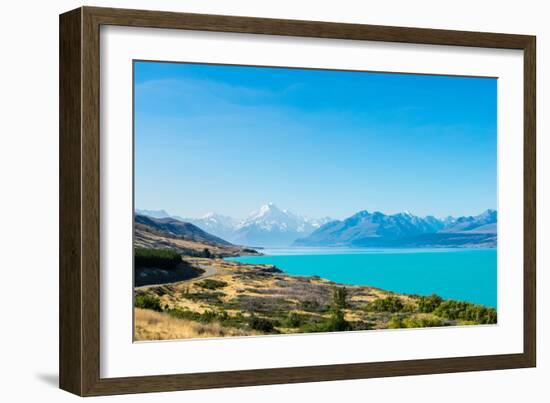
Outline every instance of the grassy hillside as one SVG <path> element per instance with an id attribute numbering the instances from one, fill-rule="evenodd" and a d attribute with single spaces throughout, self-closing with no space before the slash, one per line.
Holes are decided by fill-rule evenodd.
<path id="1" fill-rule="evenodd" d="M 155 311 L 155 326 L 159 328 L 171 328 L 162 332 L 147 331 L 146 323 L 136 324 L 140 339 L 154 339 L 162 333 L 162 338 L 210 337 L 203 334 L 216 335 L 211 337 L 251 334 L 274 334 L 386 329 L 393 328 L 446 326 L 496 323 L 497 317 L 494 309 L 459 301 L 445 301 L 436 295 L 428 297 L 398 294 L 366 286 L 344 286 L 316 277 L 301 277 L 289 276 L 269 265 L 253 265 L 214 259 L 183 257 L 190 266 L 212 268 L 214 274 L 209 277 L 174 284 L 135 289 L 136 310 Z M 179 331 L 174 330 L 177 322 Z M 209 329 L 199 331 L 204 326 Z"/>
<path id="2" fill-rule="evenodd" d="M 201 241 L 181 235 L 177 236 L 171 233 L 153 228 L 143 224 L 136 224 L 134 231 L 134 248 L 159 249 L 167 249 L 182 255 L 198 257 L 223 257 L 249 255 L 255 255 L 260 254 L 255 250 L 225 243 L 221 244 L 213 242 L 207 242 Z"/>

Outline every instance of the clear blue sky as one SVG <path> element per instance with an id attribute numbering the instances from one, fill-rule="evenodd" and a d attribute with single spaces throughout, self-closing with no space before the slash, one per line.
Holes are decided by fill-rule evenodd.
<path id="1" fill-rule="evenodd" d="M 282 208 L 313 217 L 343 218 L 365 209 L 393 213 L 407 210 L 416 215 L 472 215 L 496 206 L 497 80 L 492 78 L 476 78 L 359 72 L 147 62 L 135 62 L 135 208 L 161 209 L 186 217 L 199 216 L 211 211 L 240 218 L 269 200 Z"/>

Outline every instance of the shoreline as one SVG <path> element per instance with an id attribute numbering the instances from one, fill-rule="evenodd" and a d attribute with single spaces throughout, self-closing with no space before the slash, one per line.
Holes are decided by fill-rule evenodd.
<path id="1" fill-rule="evenodd" d="M 216 267 L 216 273 L 207 279 L 197 278 L 181 282 L 134 289 L 135 301 L 135 340 L 159 340 L 273 334 L 287 334 L 341 331 L 452 326 L 496 323 L 496 310 L 475 304 L 446 300 L 435 295 L 427 296 L 399 293 L 372 286 L 342 284 L 316 276 L 293 276 L 272 265 L 234 262 L 219 258 L 183 257 L 192 266 L 208 265 Z M 461 311 L 461 317 L 452 316 L 457 309 Z"/>
<path id="2" fill-rule="evenodd" d="M 263 264 L 272 265 L 276 267 L 287 276 L 320 278 L 340 286 L 353 286 L 377 288 L 383 291 L 398 294 L 416 296 L 428 296 L 434 294 L 441 295 L 441 291 L 413 291 L 411 292 L 397 288 L 379 286 L 375 286 L 370 283 L 366 284 L 362 282 L 352 281 L 344 281 L 317 274 L 303 273 L 298 273 L 287 270 L 283 267 L 272 261 L 263 261 L 272 257 L 276 259 L 309 256 L 313 256 L 317 257 L 324 256 L 347 255 L 385 255 L 415 253 L 413 254 L 432 253 L 443 253 L 447 252 L 452 253 L 470 251 L 497 251 L 497 248 L 445 248 L 433 250 L 432 248 L 355 248 L 350 250 L 350 248 L 305 248 L 299 247 L 295 248 L 284 247 L 286 248 L 264 248 L 265 254 L 255 256 L 247 255 L 225 257 L 224 260 L 244 264 Z M 482 306 L 489 308 L 497 309 L 497 301 L 493 304 L 464 298 L 449 296 L 444 296 L 445 300 L 450 300 L 459 301 Z M 296 253 L 278 253 L 270 254 L 271 251 L 294 252 Z M 257 261 L 250 261 L 246 258 L 257 258 L 261 258 Z M 303 251 L 312 251 L 320 253 L 299 253 Z M 343 253 L 321 253 L 335 251 Z"/>

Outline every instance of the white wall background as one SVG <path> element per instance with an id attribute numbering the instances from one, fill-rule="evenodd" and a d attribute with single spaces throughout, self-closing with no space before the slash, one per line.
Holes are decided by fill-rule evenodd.
<path id="1" fill-rule="evenodd" d="M 77 401 L 76 397 L 57 389 L 58 337 L 58 14 L 81 5 L 80 1 L 60 0 L 53 2 L 20 0 L 3 3 L 1 30 L 0 90 L 2 107 L 0 138 L 0 207 L 2 227 L 0 242 L 2 255 L 0 301 L 1 305 L 0 354 L 1 398 L 9 402 L 27 401 L 58 402 Z M 445 1 L 402 0 L 389 2 L 340 0 L 336 1 L 274 0 L 259 1 L 233 0 L 122 0 L 118 1 L 91 1 L 86 4 L 91 5 L 328 21 L 533 34 L 538 36 L 538 119 L 538 368 L 531 369 L 364 380 L 111 397 L 100 399 L 108 402 L 198 401 L 203 402 L 257 402 L 306 401 L 327 402 L 344 399 L 417 402 L 516 401 L 546 402 L 550 395 L 547 384 L 550 373 L 550 318 L 546 309 L 550 304 L 550 277 L 546 271 L 550 266 L 550 214 L 542 207 L 550 204 L 550 140 L 544 135 L 550 128 L 550 87 L 546 71 L 550 71 L 550 27 L 545 2 L 533 0 L 513 1 Z"/>

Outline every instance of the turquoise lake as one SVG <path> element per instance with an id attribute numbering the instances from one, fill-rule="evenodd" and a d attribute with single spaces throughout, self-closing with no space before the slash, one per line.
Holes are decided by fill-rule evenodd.
<path id="1" fill-rule="evenodd" d="M 290 275 L 317 276 L 339 283 L 354 285 L 368 285 L 400 293 L 427 295 L 435 293 L 446 299 L 454 299 L 496 307 L 497 303 L 497 249 L 323 249 L 262 249 L 263 256 L 245 256 L 227 259 L 247 263 L 272 264 Z"/>

